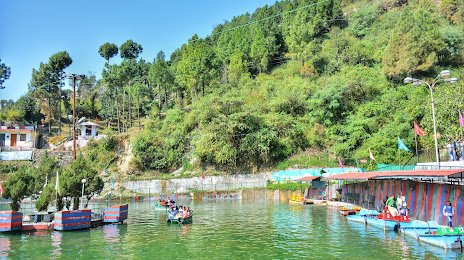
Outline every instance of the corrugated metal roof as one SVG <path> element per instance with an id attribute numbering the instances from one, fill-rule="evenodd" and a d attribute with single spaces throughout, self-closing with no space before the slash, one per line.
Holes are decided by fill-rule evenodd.
<path id="1" fill-rule="evenodd" d="M 416 170 L 394 171 L 368 172 L 362 173 L 348 173 L 336 175 L 322 179 L 325 180 L 357 180 L 380 179 L 387 179 L 417 178 L 423 177 L 425 178 L 429 177 L 430 178 L 440 178 L 447 177 L 452 175 L 456 175 L 464 172 L 464 169 L 445 169 L 441 170 Z"/>
<path id="2" fill-rule="evenodd" d="M 305 177 L 295 180 L 298 181 L 311 181 L 322 177 L 320 176 L 308 176 L 310 177 Z"/>

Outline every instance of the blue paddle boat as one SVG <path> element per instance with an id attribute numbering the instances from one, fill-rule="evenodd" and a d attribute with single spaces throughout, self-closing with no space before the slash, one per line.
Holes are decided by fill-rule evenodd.
<path id="1" fill-rule="evenodd" d="M 430 244 L 447 249 L 462 249 L 462 238 L 464 234 L 464 227 L 455 227 L 452 231 L 448 228 L 438 228 L 437 231 L 433 231 L 432 234 L 427 234 L 419 235 L 419 240 L 426 243 Z"/>
<path id="2" fill-rule="evenodd" d="M 379 213 L 378 211 L 374 210 L 365 210 L 363 209 L 358 213 L 354 215 L 347 215 L 346 218 L 348 220 L 361 223 L 367 223 L 367 218 L 374 218 L 378 217 Z"/>
<path id="3" fill-rule="evenodd" d="M 435 232 L 440 227 L 436 221 L 427 221 L 427 222 L 415 220 L 409 223 L 409 225 L 401 225 L 400 223 L 400 232 L 408 236 L 413 237 L 417 239 L 419 239 L 419 235 L 430 234 L 432 234 L 434 230 Z"/>

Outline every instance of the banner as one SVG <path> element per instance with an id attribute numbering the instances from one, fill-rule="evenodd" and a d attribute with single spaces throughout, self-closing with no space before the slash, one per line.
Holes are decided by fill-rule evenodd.
<path id="1" fill-rule="evenodd" d="M 369 149 L 369 158 L 375 161 L 376 161 L 376 160 L 373 155 L 370 148 Z"/>
<path id="2" fill-rule="evenodd" d="M 401 149 L 411 152 L 407 146 L 403 143 L 399 136 L 398 137 L 398 149 Z"/>
<path id="3" fill-rule="evenodd" d="M 424 136 L 426 135 L 424 130 L 421 129 L 419 125 L 415 122 L 414 121 L 414 126 L 415 134 L 418 135 Z"/>

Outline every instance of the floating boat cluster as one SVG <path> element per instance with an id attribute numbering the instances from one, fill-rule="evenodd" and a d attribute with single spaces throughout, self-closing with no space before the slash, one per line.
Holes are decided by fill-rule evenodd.
<path id="1" fill-rule="evenodd" d="M 411 220 L 406 216 L 397 216 L 393 217 L 389 214 L 382 214 L 374 210 L 361 210 L 355 214 L 344 214 L 350 209 L 346 207 L 340 208 L 340 213 L 346 216 L 347 220 L 371 225 L 372 226 L 386 230 L 395 230 L 426 243 L 447 249 L 458 249 L 463 247 L 461 238 L 464 238 L 464 227 L 457 227 L 451 230 L 447 227 L 441 226 L 435 221 L 426 221 Z"/>
<path id="2" fill-rule="evenodd" d="M 0 211 L 0 232 L 17 231 L 55 230 L 62 231 L 86 229 L 91 227 L 100 225 L 104 223 L 124 223 L 122 222 L 128 218 L 128 204 L 125 204 L 103 209 L 102 218 L 94 219 L 92 217 L 92 213 L 90 209 L 79 210 L 59 211 L 55 213 L 40 214 L 48 218 L 42 222 L 36 220 L 39 214 L 31 215 L 27 215 L 28 219 L 33 215 L 35 218 L 34 222 L 23 222 L 23 213 L 15 211 Z"/>

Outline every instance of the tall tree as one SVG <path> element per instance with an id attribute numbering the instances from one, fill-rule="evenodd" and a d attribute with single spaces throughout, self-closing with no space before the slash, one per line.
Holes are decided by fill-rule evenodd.
<path id="1" fill-rule="evenodd" d="M 68 67 L 68 66 L 72 64 L 72 59 L 66 51 L 56 53 L 49 58 L 49 63 L 53 73 L 56 74 L 53 76 L 60 79 L 60 81 L 58 95 L 58 103 L 59 101 L 58 107 L 59 111 L 58 112 L 58 135 L 61 136 L 61 117 L 62 108 L 61 110 L 62 104 L 62 90 L 61 92 L 62 84 L 62 79 L 64 75 L 64 69 Z"/>
<path id="2" fill-rule="evenodd" d="M 3 85 L 4 81 L 8 79 L 10 79 L 9 78 L 11 74 L 11 68 L 7 66 L 3 63 L 1 63 L 1 58 L 0 61 L 0 89 L 6 88 Z"/>
<path id="3" fill-rule="evenodd" d="M 114 57 L 118 52 L 118 48 L 115 44 L 107 42 L 101 46 L 100 47 L 98 52 L 102 58 L 103 57 L 106 61 L 107 59 L 107 64 L 106 62 L 105 67 L 109 67 L 109 64 L 110 58 Z"/>
<path id="4" fill-rule="evenodd" d="M 33 94 L 36 99 L 38 99 L 41 110 L 45 117 L 42 121 L 44 123 L 48 123 L 49 133 L 51 135 L 51 130 L 54 119 L 56 115 L 56 102 L 58 99 L 58 87 L 59 79 L 56 73 L 53 73 L 53 70 L 49 63 L 41 63 L 38 70 L 34 69 L 32 73 L 32 78 L 29 85 L 29 89 Z"/>
<path id="5" fill-rule="evenodd" d="M 132 41 L 133 40 L 129 40 L 120 46 L 120 52 L 121 58 L 126 59 L 134 59 L 136 58 L 142 53 L 143 49 L 141 45 L 137 43 Z"/>

